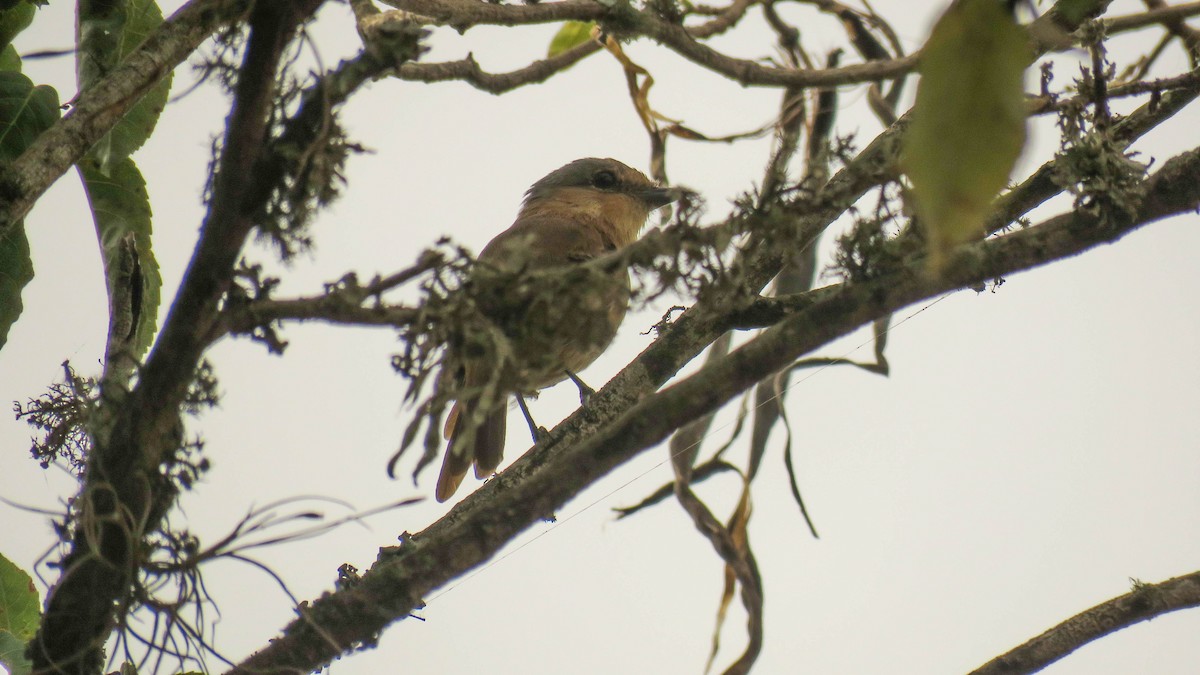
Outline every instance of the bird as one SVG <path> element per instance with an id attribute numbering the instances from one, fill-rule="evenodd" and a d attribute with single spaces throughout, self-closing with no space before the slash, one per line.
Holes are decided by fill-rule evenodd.
<path id="1" fill-rule="evenodd" d="M 527 191 L 514 223 L 484 246 L 469 277 L 479 311 L 488 325 L 484 335 L 468 336 L 448 347 L 443 373 L 459 392 L 442 431 L 448 443 L 434 494 L 440 503 L 452 497 L 472 465 L 479 480 L 494 474 L 503 457 L 508 399 L 515 394 L 537 441 L 538 433 L 521 398 L 570 378 L 580 387 L 582 403 L 590 391 L 575 374 L 590 365 L 611 343 L 627 311 L 631 290 L 628 270 L 602 271 L 581 264 L 635 242 L 651 212 L 684 196 L 682 189 L 661 187 L 638 170 L 612 158 L 584 158 L 570 162 L 535 182 Z"/>

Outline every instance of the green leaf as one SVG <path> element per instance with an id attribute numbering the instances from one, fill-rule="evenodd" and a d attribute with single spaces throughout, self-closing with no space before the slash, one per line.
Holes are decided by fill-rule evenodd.
<path id="1" fill-rule="evenodd" d="M 21 291 L 34 276 L 28 241 L 23 228 L 23 221 L 19 221 L 9 228 L 0 238 L 0 349 L 6 344 L 9 331 L 23 311 L 24 306 L 21 297 Z"/>
<path id="2" fill-rule="evenodd" d="M 55 122 L 59 116 L 57 92 L 49 87 L 34 87 L 31 81 L 21 73 L 0 70 L 0 164 L 7 164 L 21 154 L 35 137 Z M 4 229 L 0 229 L 0 348 L 5 344 L 10 329 L 22 312 L 21 290 L 34 277 L 28 242 L 21 220 Z"/>
<path id="3" fill-rule="evenodd" d="M 1077 26 L 1086 19 L 1098 17 L 1104 10 L 1109 3 L 1098 0 L 1061 0 L 1055 4 L 1053 9 L 1072 26 Z"/>
<path id="4" fill-rule="evenodd" d="M 0 70 L 16 72 L 20 72 L 22 68 L 22 62 L 14 46 L 10 44 L 0 50 Z"/>
<path id="5" fill-rule="evenodd" d="M 996 195 L 1004 187 L 1025 143 L 1025 111 L 1022 76 L 1033 57 L 1024 32 L 997 0 L 961 0 L 950 7 L 935 26 L 921 56 L 921 78 L 910 124 L 900 160 L 911 181 L 916 213 L 925 228 L 929 243 L 929 264 L 932 271 L 939 271 L 949 250 L 960 243 L 983 237 L 984 220 Z"/>
<path id="6" fill-rule="evenodd" d="M 11 634 L 0 630 L 0 665 L 8 670 L 11 675 L 29 675 L 32 670 L 32 663 L 24 655 L 27 645 Z"/>
<path id="7" fill-rule="evenodd" d="M 24 658 L 25 645 L 35 636 L 40 620 L 40 603 L 38 594 L 29 574 L 0 554 L 0 664 L 9 670 L 12 675 L 23 675 L 30 672 L 32 664 Z"/>
<path id="8" fill-rule="evenodd" d="M 31 80 L 22 74 L 13 72 L 0 72 L 0 163 L 9 164 L 24 151 L 36 136 L 56 122 L 60 113 L 57 91 L 48 86 L 34 86 Z"/>
<path id="9" fill-rule="evenodd" d="M 0 46 L 6 46 L 10 45 L 14 37 L 29 26 L 32 22 L 36 10 L 33 4 L 25 1 L 21 1 L 0 10 Z"/>
<path id="10" fill-rule="evenodd" d="M 554 36 L 549 46 L 547 56 L 553 57 L 590 40 L 594 22 L 567 21 Z"/>
<path id="11" fill-rule="evenodd" d="M 28 241 L 23 226 L 23 222 L 17 222 L 0 237 L 0 349 L 6 343 L 9 330 L 19 317 L 23 310 L 21 291 L 32 279 L 34 274 Z"/>
<path id="12" fill-rule="evenodd" d="M 94 0 L 85 0 L 79 4 L 79 50 L 77 54 L 77 70 L 80 89 L 85 90 L 110 71 L 163 22 L 162 11 L 154 0 L 127 0 L 121 3 L 101 2 Z M 152 133 L 168 99 L 173 75 L 169 74 L 156 85 L 89 151 L 99 162 L 101 170 L 108 172 L 142 146 Z"/>
<path id="13" fill-rule="evenodd" d="M 127 157 L 105 173 L 93 159 L 86 159 L 79 164 L 101 248 L 106 272 L 106 285 L 111 301 L 114 294 L 130 300 L 126 303 L 109 303 L 113 310 L 130 312 L 132 338 L 128 343 L 134 358 L 140 358 L 150 346 L 157 328 L 157 312 L 160 301 L 162 279 L 151 245 L 152 236 L 151 209 L 144 179 L 133 160 Z"/>
<path id="14" fill-rule="evenodd" d="M 144 179 L 130 157 L 151 135 L 169 96 L 171 78 L 170 73 L 144 96 L 90 151 L 79 167 L 91 208 L 106 272 L 106 283 L 115 328 L 131 331 L 112 338 L 123 339 L 135 358 L 142 356 L 151 343 L 157 328 L 157 312 L 160 301 L 161 277 L 151 244 L 151 212 Z M 79 4 L 79 50 L 77 54 L 77 69 L 81 91 L 88 89 L 114 68 L 162 23 L 162 11 L 154 0 L 127 0 L 115 3 L 97 0 L 82 0 Z"/>

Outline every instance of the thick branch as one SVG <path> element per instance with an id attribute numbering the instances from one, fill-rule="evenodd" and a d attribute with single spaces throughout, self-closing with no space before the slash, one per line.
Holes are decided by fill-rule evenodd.
<path id="1" fill-rule="evenodd" d="M 1200 571 L 1157 584 L 1137 584 L 1131 592 L 1091 608 L 1061 623 L 1035 638 L 973 671 L 970 675 L 1011 675 L 1036 672 L 1087 644 L 1117 631 L 1171 612 L 1200 606 Z"/>
<path id="2" fill-rule="evenodd" d="M 318 7 L 322 0 L 307 0 L 295 9 L 301 16 L 292 16 L 289 10 L 267 11 L 258 3 L 255 10 L 273 27 L 253 32 L 244 64 L 240 70 L 234 104 L 222 145 L 223 151 L 216 173 L 209 212 L 202 227 L 199 243 L 185 273 L 182 286 L 146 364 L 135 396 L 146 399 L 141 416 L 173 410 L 181 399 L 205 343 L 202 338 L 216 319 L 218 304 L 231 282 L 233 268 L 267 194 L 276 184 L 267 178 L 276 172 L 264 171 L 280 161 L 267 151 L 267 121 L 276 91 L 275 78 L 281 54 L 298 22 Z"/>
<path id="3" fill-rule="evenodd" d="M 316 10 L 321 0 L 300 3 L 256 3 L 250 18 L 251 33 L 239 79 L 209 216 L 180 293 L 135 390 L 126 397 L 120 391 L 102 391 L 102 402 L 112 424 L 92 430 L 95 441 L 77 508 L 80 513 L 70 550 L 61 562 L 62 578 L 51 591 L 40 631 L 31 649 L 36 673 L 98 673 L 102 665 L 102 647 L 115 624 L 116 613 L 126 611 L 137 568 L 141 536 L 155 529 L 173 498 L 172 485 L 157 472 L 178 444 L 178 411 L 199 360 L 202 344 L 199 328 L 212 320 L 237 256 L 252 225 L 249 217 L 257 210 L 243 199 L 264 153 L 268 113 L 274 97 L 276 72 L 285 47 L 299 23 Z"/>

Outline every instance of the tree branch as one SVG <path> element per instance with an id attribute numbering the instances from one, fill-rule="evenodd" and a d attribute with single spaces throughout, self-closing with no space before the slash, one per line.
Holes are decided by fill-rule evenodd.
<path id="1" fill-rule="evenodd" d="M 427 17 L 442 25 L 447 25 L 461 32 L 478 25 L 490 25 L 513 26 L 558 22 L 571 20 L 580 21 L 599 21 L 609 16 L 612 10 L 600 3 L 589 0 L 572 0 L 524 5 L 504 5 L 464 0 L 380 0 L 385 4 L 422 17 Z"/>
<path id="2" fill-rule="evenodd" d="M 825 69 L 809 70 L 764 66 L 756 61 L 728 56 L 696 40 L 684 27 L 666 22 L 641 12 L 634 23 L 634 32 L 647 36 L 665 45 L 685 58 L 707 69 L 725 76 L 743 85 L 792 87 L 796 88 L 821 87 L 879 81 L 893 78 L 911 71 L 917 63 L 917 54 L 897 58 Z"/>
<path id="3" fill-rule="evenodd" d="M 916 63 L 915 56 L 830 69 L 810 70 L 764 66 L 754 61 L 729 57 L 695 40 L 724 31 L 724 23 L 707 23 L 691 28 L 665 21 L 646 11 L 640 12 L 628 7 L 608 8 L 602 4 L 583 0 L 570 0 L 529 5 L 500 5 L 462 0 L 387 0 L 387 4 L 462 31 L 477 25 L 522 25 L 570 20 L 603 22 L 610 20 L 614 30 L 650 37 L 696 63 L 746 85 L 805 87 L 810 86 L 829 86 L 887 79 L 909 71 Z"/>
<path id="4" fill-rule="evenodd" d="M 139 99 L 193 52 L 211 34 L 244 14 L 251 3 L 247 0 L 192 0 L 160 25 L 149 37 L 108 74 L 79 95 L 72 110 L 47 131 L 38 136 L 25 152 L 0 173 L 0 237 L 14 223 L 23 218 L 41 195 L 119 121 Z"/>
<path id="5" fill-rule="evenodd" d="M 175 486 L 160 472 L 178 446 L 178 410 L 197 365 L 203 345 L 199 328 L 212 320 L 238 254 L 252 226 L 253 205 L 244 200 L 264 154 L 268 113 L 274 101 L 276 72 L 285 47 L 300 22 L 315 11 L 321 0 L 291 3 L 256 3 L 249 21 L 251 31 L 244 63 L 241 69 L 208 218 L 182 288 L 134 391 L 127 393 L 105 389 L 100 393 L 105 419 L 91 429 L 94 442 L 79 500 L 76 530 L 60 566 L 63 571 L 59 583 L 51 589 L 41 627 L 30 648 L 36 673 L 98 674 L 103 664 L 103 644 L 130 602 L 130 594 L 140 563 L 141 537 L 155 530 L 173 499 Z"/>
<path id="6" fill-rule="evenodd" d="M 710 37 L 723 33 L 736 25 L 746 13 L 750 6 L 757 4 L 760 0 L 735 0 L 729 6 L 716 13 L 713 19 L 705 23 L 687 27 L 689 34 L 698 39 Z"/>
<path id="7" fill-rule="evenodd" d="M 500 94 L 525 85 L 541 83 L 600 50 L 601 46 L 598 42 L 588 41 L 547 59 L 536 61 L 522 68 L 505 73 L 489 73 L 482 70 L 471 53 L 462 60 L 439 63 L 408 63 L 401 67 L 396 75 L 407 81 L 434 82 L 461 80 L 489 93 Z M 687 29 L 690 34 L 698 38 L 708 37 L 722 33 L 732 27 L 757 0 L 737 0 L 707 22 Z"/>
<path id="8" fill-rule="evenodd" d="M 727 29 L 724 21 L 692 27 L 666 21 L 648 11 L 638 11 L 623 5 L 610 9 L 599 3 L 582 0 L 567 0 L 529 5 L 502 5 L 461 0 L 385 0 L 391 6 L 454 28 L 461 32 L 477 25 L 495 25 L 512 26 L 571 20 L 609 22 L 613 31 L 650 37 L 697 64 L 745 85 L 795 87 L 823 87 L 886 80 L 908 73 L 915 67 L 919 54 L 835 68 L 811 70 L 765 66 L 756 61 L 731 57 L 709 47 L 697 40 Z M 459 67 L 469 76 L 473 71 L 470 58 Z M 745 9 L 735 3 L 733 7 L 740 11 Z M 1064 26 L 1072 31 L 1077 25 Z"/>
<path id="9" fill-rule="evenodd" d="M 397 74 L 400 79 L 430 83 L 453 80 L 462 80 L 481 90 L 494 94 L 500 94 L 525 85 L 540 83 L 561 72 L 601 49 L 601 44 L 590 40 L 547 59 L 536 61 L 522 68 L 505 73 L 490 73 L 483 71 L 471 54 L 459 61 L 436 63 L 407 63 L 400 67 Z"/>
<path id="10" fill-rule="evenodd" d="M 211 342 L 227 334 L 247 333 L 283 320 L 318 320 L 347 325 L 384 326 L 401 326 L 413 321 L 417 312 L 414 308 L 380 305 L 364 307 L 365 302 L 395 288 L 427 271 L 443 265 L 446 259 L 438 252 L 426 252 L 417 263 L 404 270 L 364 285 L 359 285 L 354 275 L 348 275 L 321 295 L 283 300 L 252 300 L 229 303 L 222 312 L 218 328 L 212 331 Z"/>
<path id="11" fill-rule="evenodd" d="M 1200 607 L 1200 571 L 1157 584 L 1146 584 L 1135 582 L 1133 591 L 1091 608 L 1067 620 L 974 671 L 970 675 L 1010 675 L 1036 672 L 1091 642 L 1122 629 L 1178 610 Z"/>
<path id="12" fill-rule="evenodd" d="M 1161 24 L 1172 30 L 1176 24 L 1182 25 L 1182 20 L 1192 16 L 1200 15 L 1200 2 L 1191 2 L 1170 6 L 1162 5 L 1146 11 L 1103 19 L 1106 33 L 1113 34 L 1141 28 L 1151 25 Z"/>

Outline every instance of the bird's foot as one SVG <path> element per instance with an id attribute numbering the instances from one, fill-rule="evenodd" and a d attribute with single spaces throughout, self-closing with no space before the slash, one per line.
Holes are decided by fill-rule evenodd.
<path id="1" fill-rule="evenodd" d="M 545 427 L 537 425 L 533 419 L 526 403 L 525 403 L 523 395 L 517 394 L 517 401 L 528 425 L 532 438 L 535 445 L 540 443 L 549 437 L 549 432 Z"/>
<path id="2" fill-rule="evenodd" d="M 589 400 L 596 392 L 571 371 L 565 371 L 567 375 L 577 387 L 579 392 L 581 406 L 586 406 Z"/>

